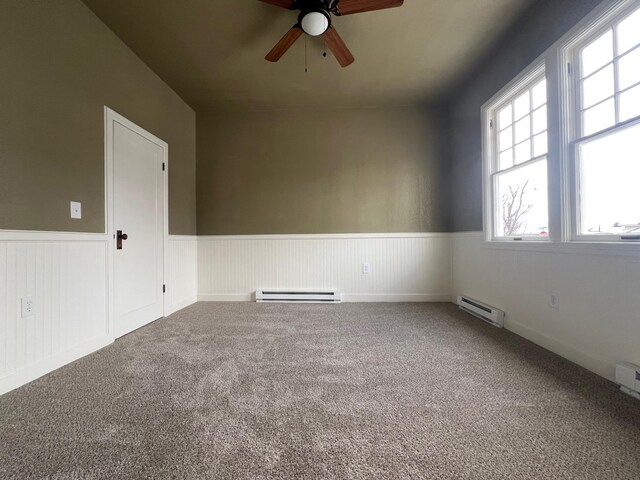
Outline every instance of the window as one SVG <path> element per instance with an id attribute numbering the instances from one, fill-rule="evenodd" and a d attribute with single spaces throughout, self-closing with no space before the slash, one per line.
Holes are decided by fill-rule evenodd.
<path id="1" fill-rule="evenodd" d="M 640 236 L 640 0 L 616 0 L 603 3 L 542 55 L 536 62 L 493 97 L 483 108 L 483 189 L 485 239 L 499 241 L 539 241 L 537 249 L 554 242 L 610 242 L 635 244 L 630 246 L 602 245 L 596 248 L 639 252 Z"/>
<path id="2" fill-rule="evenodd" d="M 496 239 L 544 239 L 548 238 L 547 162 L 548 142 L 547 127 L 547 84 L 543 66 L 534 69 L 504 96 L 489 107 L 490 124 L 488 169 L 490 181 L 491 225 L 492 237 Z"/>
<path id="3" fill-rule="evenodd" d="M 619 240 L 640 235 L 640 7 L 628 11 L 607 23 L 604 28 L 593 32 L 572 49 L 573 64 L 576 65 L 573 98 L 576 115 L 575 126 L 573 161 L 575 199 L 573 238 L 579 240 Z"/>

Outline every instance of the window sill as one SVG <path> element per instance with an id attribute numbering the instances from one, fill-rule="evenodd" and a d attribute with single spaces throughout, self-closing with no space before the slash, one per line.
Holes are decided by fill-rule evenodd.
<path id="1" fill-rule="evenodd" d="M 542 241 L 490 241 L 484 240 L 483 246 L 490 249 L 547 253 L 562 254 L 595 255 L 640 257 L 640 242 L 592 242 L 580 241 L 564 242 Z"/>

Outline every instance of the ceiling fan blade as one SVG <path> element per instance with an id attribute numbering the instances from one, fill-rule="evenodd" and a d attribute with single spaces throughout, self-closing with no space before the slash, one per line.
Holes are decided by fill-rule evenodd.
<path id="1" fill-rule="evenodd" d="M 399 7 L 403 5 L 404 0 L 338 0 L 334 7 L 334 13 L 337 15 L 346 15 L 360 13 L 377 10 Z"/>
<path id="2" fill-rule="evenodd" d="M 349 66 L 354 62 L 354 58 L 344 42 L 340 36 L 334 28 L 331 25 L 323 35 L 327 45 L 339 63 L 343 68 Z"/>
<path id="3" fill-rule="evenodd" d="M 293 0 L 260 0 L 260 1 L 276 6 L 291 10 L 295 9 L 295 1 Z"/>
<path id="4" fill-rule="evenodd" d="M 291 28 L 266 56 L 265 59 L 271 62 L 277 62 L 284 54 L 298 39 L 302 35 L 303 31 L 297 24 Z"/>

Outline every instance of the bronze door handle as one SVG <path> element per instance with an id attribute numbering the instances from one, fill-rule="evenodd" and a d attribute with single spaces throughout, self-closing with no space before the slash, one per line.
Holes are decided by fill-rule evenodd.
<path id="1" fill-rule="evenodd" d="M 120 230 L 117 230 L 117 236 L 116 234 L 117 244 L 117 249 L 120 250 L 122 249 L 122 241 L 128 239 L 128 235 Z"/>

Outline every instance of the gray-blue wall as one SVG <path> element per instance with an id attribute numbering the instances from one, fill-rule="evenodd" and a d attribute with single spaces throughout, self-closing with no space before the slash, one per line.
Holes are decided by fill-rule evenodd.
<path id="1" fill-rule="evenodd" d="M 448 99 L 450 142 L 450 162 L 449 179 L 451 187 L 450 209 L 452 231 L 482 231 L 482 169 L 481 146 L 481 106 L 530 64 L 599 4 L 602 0 L 539 0 L 534 3 L 525 14 L 503 37 L 483 60 L 466 76 L 468 80 L 455 88 Z"/>

